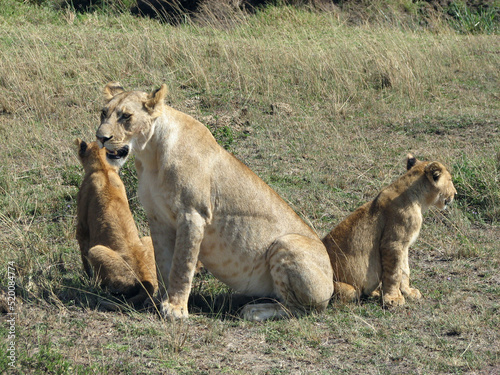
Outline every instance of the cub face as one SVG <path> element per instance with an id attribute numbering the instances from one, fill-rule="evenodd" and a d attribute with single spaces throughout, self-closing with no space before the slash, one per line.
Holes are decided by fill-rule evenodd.
<path id="1" fill-rule="evenodd" d="M 452 181 L 452 176 L 445 166 L 438 162 L 423 162 L 418 160 L 411 155 L 408 155 L 407 162 L 407 169 L 410 170 L 414 168 L 417 170 L 422 168 L 428 183 L 431 186 L 426 197 L 426 202 L 428 206 L 435 206 L 440 209 L 446 209 L 452 202 L 457 192 Z"/>
<path id="2" fill-rule="evenodd" d="M 87 143 L 78 138 L 74 142 L 77 147 L 78 151 L 78 158 L 84 169 L 85 173 L 87 173 L 99 170 L 105 169 L 103 164 L 105 161 L 105 150 L 101 149 L 96 142 Z M 112 168 L 117 170 L 116 166 Z"/>
<path id="3" fill-rule="evenodd" d="M 163 103 L 167 90 L 166 86 L 162 85 L 159 89 L 150 94 L 144 92 L 136 91 L 127 92 L 121 87 L 119 83 L 109 83 L 104 90 L 105 104 L 101 112 L 101 121 L 96 136 L 100 146 L 106 148 L 106 157 L 109 163 L 118 166 L 122 166 L 127 159 L 131 151 L 136 150 L 142 150 L 152 135 L 154 130 L 153 121 L 161 114 L 163 107 Z"/>

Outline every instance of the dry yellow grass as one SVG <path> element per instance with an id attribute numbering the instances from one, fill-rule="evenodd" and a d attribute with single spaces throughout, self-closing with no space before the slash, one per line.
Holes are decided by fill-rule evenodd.
<path id="1" fill-rule="evenodd" d="M 15 263 L 19 319 L 17 373 L 133 373 L 296 372 L 439 373 L 498 372 L 500 352 L 491 344 L 498 341 L 499 252 L 499 131 L 500 109 L 498 89 L 500 67 L 499 38 L 493 35 L 459 35 L 444 27 L 431 31 L 365 24 L 353 27 L 332 13 L 321 13 L 285 7 L 270 7 L 229 27 L 183 25 L 175 27 L 125 15 L 59 13 L 19 3 L 10 9 L 10 0 L 0 4 L 0 258 Z M 149 90 L 164 82 L 170 86 L 169 104 L 207 123 L 219 140 L 277 190 L 321 235 L 404 171 L 404 156 L 410 151 L 420 158 L 442 161 L 453 170 L 459 198 L 450 213 L 427 213 L 422 234 L 410 253 L 413 282 L 424 294 L 424 300 L 393 311 L 384 311 L 376 301 L 345 305 L 334 301 L 325 315 L 259 325 L 235 320 L 222 320 L 223 312 L 197 313 L 184 325 L 171 326 L 148 313 L 102 313 L 95 309 L 97 299 L 108 295 L 83 277 L 74 233 L 76 195 L 82 173 L 71 145 L 75 136 L 91 141 L 99 120 L 102 87 L 110 80 L 118 80 L 128 88 Z M 141 231 L 147 233 L 147 224 L 135 194 L 136 175 L 132 162 L 121 172 Z M 195 290 L 210 297 L 227 290 L 206 274 L 196 279 Z M 7 368 L 3 340 L 0 344 L 0 368 Z M 2 268 L 0 275 L 4 287 L 8 271 Z"/>

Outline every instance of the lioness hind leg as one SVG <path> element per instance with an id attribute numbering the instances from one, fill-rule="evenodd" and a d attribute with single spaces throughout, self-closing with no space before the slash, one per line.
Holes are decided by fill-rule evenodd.
<path id="1" fill-rule="evenodd" d="M 111 249 L 105 246 L 98 245 L 93 247 L 89 251 L 88 258 L 90 263 L 94 269 L 94 273 L 97 280 L 101 281 L 103 285 L 109 288 L 111 292 L 127 294 L 136 286 L 138 281 L 131 268 L 123 259 L 121 256 Z"/>
<path id="2" fill-rule="evenodd" d="M 311 311 L 323 311 L 327 306 L 333 292 L 333 273 L 328 255 L 322 243 L 304 236 L 294 234 L 281 237 L 269 248 L 266 258 L 274 286 L 274 292 L 281 303 L 269 304 L 247 305 L 242 312 L 244 318 L 251 320 L 264 320 L 274 318 L 283 318 L 291 316 L 299 316 Z"/>

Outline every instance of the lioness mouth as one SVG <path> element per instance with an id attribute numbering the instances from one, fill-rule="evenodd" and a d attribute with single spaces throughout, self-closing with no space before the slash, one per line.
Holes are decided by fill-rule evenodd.
<path id="1" fill-rule="evenodd" d="M 115 160 L 118 159 L 120 159 L 127 156 L 129 152 L 129 146 L 126 145 L 118 150 L 111 151 L 107 149 L 106 150 L 106 154 L 107 158 Z"/>

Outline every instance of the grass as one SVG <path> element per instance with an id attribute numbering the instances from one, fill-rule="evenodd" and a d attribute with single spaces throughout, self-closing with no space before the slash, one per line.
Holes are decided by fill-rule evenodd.
<path id="1" fill-rule="evenodd" d="M 0 371 L 14 373 L 90 374 L 97 373 L 325 373 L 497 373 L 500 366 L 499 351 L 492 343 L 499 342 L 499 264 L 498 241 L 500 237 L 499 132 L 500 109 L 497 84 L 500 64 L 498 35 L 485 30 L 458 31 L 445 20 L 423 27 L 412 4 L 404 2 L 386 2 L 385 21 L 376 13 L 356 13 L 354 8 L 323 12 L 288 6 L 269 6 L 250 16 L 237 11 L 238 23 L 221 22 L 215 18 L 173 26 L 121 13 L 58 11 L 44 1 L 41 6 L 10 0 L 0 2 L 0 159 L 0 258 L 16 264 L 16 368 L 8 369 L 7 340 L 0 340 Z M 75 234 L 76 195 L 83 175 L 72 141 L 76 137 L 93 140 L 102 103 L 101 90 L 110 80 L 118 80 L 127 88 L 150 90 L 165 82 L 170 87 L 169 104 L 203 121 L 223 144 L 275 189 L 321 235 L 403 172 L 408 151 L 423 159 L 441 161 L 451 168 L 458 193 L 456 204 L 447 212 L 430 211 L 425 217 L 422 233 L 410 253 L 413 284 L 423 292 L 423 300 L 385 311 L 375 299 L 346 305 L 334 300 L 324 314 L 257 325 L 234 318 L 209 301 L 229 291 L 207 273 L 196 277 L 192 291 L 207 298 L 208 309 L 193 312 L 188 322 L 169 324 L 151 313 L 129 310 L 119 313 L 99 311 L 98 300 L 111 296 L 84 277 Z M 137 175 L 130 161 L 121 172 L 139 230 L 147 234 L 148 226 L 136 195 Z M 7 266 L 0 270 L 0 286 L 6 291 Z M 1 337 L 5 337 L 7 324 L 0 325 Z"/>
<path id="2" fill-rule="evenodd" d="M 498 33 L 498 25 L 499 9 L 494 7 L 488 7 L 480 6 L 477 10 L 472 9 L 462 2 L 452 2 L 449 6 L 448 12 L 451 16 L 450 24 L 451 24 L 453 28 L 462 33 L 472 33 L 476 34 L 481 33 L 489 34 Z"/>

